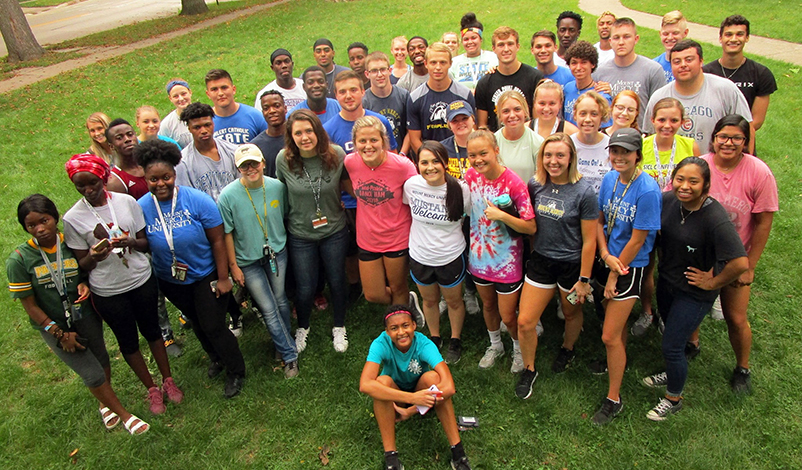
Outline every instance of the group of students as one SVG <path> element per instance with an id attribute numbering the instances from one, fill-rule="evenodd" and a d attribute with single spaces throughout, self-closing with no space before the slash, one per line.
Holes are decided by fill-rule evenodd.
<path id="1" fill-rule="evenodd" d="M 147 389 L 152 413 L 164 412 L 164 398 L 179 404 L 184 396 L 172 377 L 158 312 L 160 292 L 186 316 L 209 359 L 209 378 L 226 371 L 225 396 L 237 396 L 243 387 L 246 366 L 236 338 L 225 322 L 234 283 L 247 292 L 271 336 L 288 378 L 298 375 L 298 356 L 308 345 L 311 311 L 323 277 L 332 301 L 334 350 L 345 353 L 349 280 L 346 270 L 352 236 L 357 244 L 359 278 L 366 301 L 390 306 L 384 319 L 385 331 L 372 343 L 359 388 L 373 398 L 388 469 L 400 468 L 393 425 L 426 407 L 434 407 L 452 447 L 452 468 L 470 468 L 460 441 L 451 400 L 455 386 L 447 365 L 460 361 L 466 309 L 463 292 L 478 292 L 490 343 L 478 366 L 490 369 L 505 353 L 502 331 L 512 338 L 511 372 L 518 375 L 514 393 L 523 400 L 533 393 L 540 319 L 555 294 L 565 326 L 563 343 L 550 369 L 561 374 L 575 359 L 574 347 L 583 329 L 583 303 L 595 302 L 602 318 L 606 358 L 594 367 L 609 374 L 609 389 L 592 422 L 602 425 L 612 420 L 624 408 L 619 392 L 626 364 L 627 320 L 637 299 L 650 311 L 657 265 L 657 308 L 662 321 L 665 371 L 643 379 L 646 386 L 666 386 L 666 395 L 646 416 L 658 422 L 681 409 L 689 357 L 699 353 L 698 328 L 719 293 L 737 362 L 731 384 L 735 390 L 748 390 L 751 335 L 746 315 L 754 269 L 765 246 L 777 203 L 776 183 L 764 162 L 745 152 L 753 134 L 745 117 L 730 114 L 717 121 L 705 156 L 693 140 L 677 134 L 686 118 L 683 104 L 673 97 L 657 101 L 646 116 L 656 133 L 644 138 L 637 124 L 642 102 L 636 93 L 624 90 L 610 100 L 592 89 L 576 97 L 569 115 L 564 114 L 565 91 L 557 82 L 545 78 L 534 89 L 532 106 L 520 90 L 503 91 L 494 104 L 500 127 L 495 133 L 478 126 L 469 100 L 453 100 L 444 114 L 453 135 L 444 141 L 423 140 L 412 160 L 398 153 L 385 120 L 368 113 L 352 122 L 350 154 L 334 143 L 315 111 L 300 108 L 288 114 L 282 133 L 283 147 L 269 163 L 259 146 L 248 143 L 236 146 L 217 138 L 210 106 L 192 103 L 187 82 L 172 79 L 166 90 L 175 108 L 161 123 L 154 107 L 137 109 L 138 137 L 129 123 L 94 113 L 86 123 L 92 142 L 89 153 L 74 155 L 64 166 L 81 199 L 64 215 L 64 234 L 58 230 L 59 211 L 45 195 L 32 195 L 19 202 L 18 220 L 32 238 L 15 249 L 7 263 L 9 286 L 52 351 L 79 374 L 100 403 L 101 419 L 109 430 L 121 421 L 132 434 L 146 432 L 149 425 L 126 411 L 110 388 L 110 368 L 99 319 L 111 327 L 124 358 Z M 137 330 L 146 338 L 163 380 L 157 387 L 139 351 Z M 441 356 L 440 311 L 447 311 L 451 335 L 445 359 Z M 291 333 L 291 307 L 284 283 L 292 273 L 297 329 Z M 355 222 L 342 206 L 345 193 L 356 199 Z M 458 76 L 484 68 L 456 60 Z M 467 53 L 472 35 L 482 33 L 470 26 L 461 32 Z M 423 308 L 408 284 L 408 274 L 419 290 Z M 200 176 L 193 166 L 199 161 L 211 168 Z M 174 138 L 160 137 L 160 128 L 169 127 Z M 280 92 L 267 91 L 268 95 L 284 102 Z M 416 332 L 428 324 L 429 336 Z"/>

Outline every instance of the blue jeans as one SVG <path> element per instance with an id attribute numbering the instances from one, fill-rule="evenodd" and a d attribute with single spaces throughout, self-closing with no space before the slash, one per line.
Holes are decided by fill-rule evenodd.
<path id="1" fill-rule="evenodd" d="M 276 273 L 272 272 L 269 260 L 265 257 L 258 261 L 249 265 L 241 267 L 245 280 L 245 285 L 250 293 L 252 299 L 258 308 L 263 321 L 269 332 L 276 348 L 285 363 L 296 361 L 298 357 L 294 340 L 290 332 L 290 320 L 291 312 L 290 305 L 285 292 L 285 280 L 287 269 L 287 249 L 276 253 Z"/>
<path id="2" fill-rule="evenodd" d="M 687 377 L 688 366 L 684 351 L 687 342 L 691 335 L 699 326 L 707 313 L 711 309 L 713 301 L 703 301 L 695 300 L 686 293 L 672 287 L 658 279 L 657 290 L 657 300 L 659 312 L 665 323 L 662 344 L 662 351 L 666 364 L 667 382 L 667 396 L 681 396 Z"/>
<path id="3" fill-rule="evenodd" d="M 299 328 L 309 328 L 310 315 L 318 279 L 319 264 L 322 259 L 327 281 L 329 285 L 333 308 L 335 328 L 344 326 L 348 289 L 348 284 L 345 271 L 345 262 L 349 239 L 348 230 L 344 229 L 321 240 L 311 240 L 300 238 L 288 233 L 288 243 L 290 251 L 290 257 L 296 282 L 296 310 Z"/>

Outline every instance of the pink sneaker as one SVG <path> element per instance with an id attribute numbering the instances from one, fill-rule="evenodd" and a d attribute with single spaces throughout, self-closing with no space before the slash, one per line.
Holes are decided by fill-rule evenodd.
<path id="1" fill-rule="evenodd" d="M 164 404 L 163 393 L 158 387 L 152 387 L 148 389 L 148 399 L 150 402 L 150 411 L 154 414 L 161 414 L 165 412 L 166 408 Z"/>
<path id="2" fill-rule="evenodd" d="M 162 388 L 168 399 L 170 401 L 177 404 L 183 400 L 184 395 L 182 391 L 178 388 L 174 381 L 172 377 L 171 377 L 164 380 Z"/>

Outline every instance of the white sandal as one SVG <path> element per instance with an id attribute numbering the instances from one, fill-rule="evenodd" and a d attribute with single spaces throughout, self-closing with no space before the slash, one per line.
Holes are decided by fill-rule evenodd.
<path id="1" fill-rule="evenodd" d="M 132 414 L 128 420 L 124 424 L 125 427 L 129 434 L 134 435 L 143 434 L 149 430 L 149 424 Z M 145 427 L 145 430 L 141 432 L 136 432 L 143 427 Z M 134 421 L 138 421 L 139 422 L 133 425 Z"/>
<path id="2" fill-rule="evenodd" d="M 119 424 L 121 420 L 117 414 L 113 412 L 107 407 L 104 407 L 99 409 L 104 425 L 107 430 L 111 430 L 115 428 Z M 116 421 L 112 424 L 108 424 L 111 422 L 116 418 Z"/>

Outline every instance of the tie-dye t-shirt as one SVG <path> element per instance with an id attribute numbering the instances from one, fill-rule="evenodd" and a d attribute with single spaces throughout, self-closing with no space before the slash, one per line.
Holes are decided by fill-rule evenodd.
<path id="1" fill-rule="evenodd" d="M 506 168 L 499 177 L 491 181 L 472 168 L 465 173 L 465 180 L 470 190 L 471 206 L 470 252 L 469 269 L 473 276 L 486 281 L 502 283 L 514 283 L 520 281 L 523 275 L 522 258 L 523 242 L 521 237 L 511 238 L 504 223 L 487 219 L 484 212 L 488 206 L 487 201 L 492 201 L 497 197 L 504 194 L 509 195 L 515 205 L 522 220 L 532 220 L 535 215 L 531 204 L 526 185 L 515 172 Z"/>

